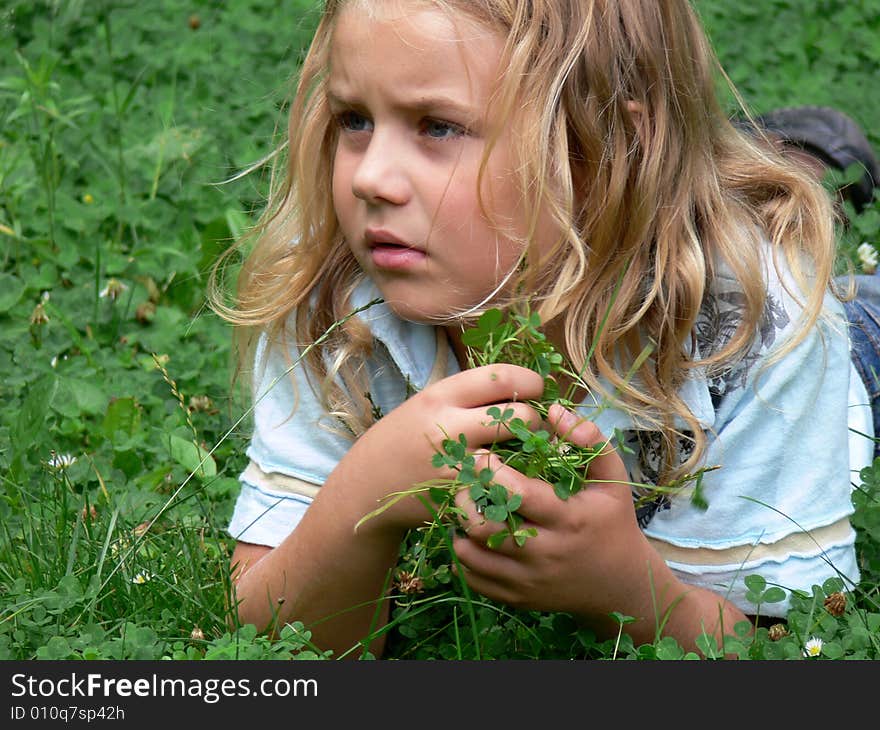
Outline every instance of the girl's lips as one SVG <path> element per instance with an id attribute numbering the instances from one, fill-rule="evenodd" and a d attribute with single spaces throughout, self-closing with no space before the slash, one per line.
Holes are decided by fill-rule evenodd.
<path id="1" fill-rule="evenodd" d="M 373 264 L 378 268 L 398 270 L 411 268 L 423 262 L 426 257 L 425 253 L 419 250 L 397 245 L 382 243 L 371 246 L 370 253 Z"/>

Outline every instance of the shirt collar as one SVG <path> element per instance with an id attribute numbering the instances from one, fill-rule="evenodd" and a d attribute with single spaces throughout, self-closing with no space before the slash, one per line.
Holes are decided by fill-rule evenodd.
<path id="1" fill-rule="evenodd" d="M 417 391 L 425 387 L 432 371 L 436 354 L 436 335 L 434 326 L 415 323 L 404 320 L 397 316 L 384 301 L 369 307 L 358 315 L 370 328 L 375 338 L 383 344 L 395 364 Z M 371 301 L 382 296 L 378 288 L 370 279 L 364 279 L 356 288 L 352 294 L 351 301 L 353 308 L 365 307 Z"/>
<path id="2" fill-rule="evenodd" d="M 427 385 L 435 361 L 437 344 L 435 326 L 409 322 L 398 317 L 384 301 L 369 307 L 358 315 L 370 327 L 373 334 L 385 347 L 396 366 L 418 391 Z M 679 389 L 679 393 L 686 405 L 704 429 L 710 429 L 715 423 L 715 412 L 707 382 L 697 369 L 687 378 Z M 616 427 L 623 430 L 640 429 L 638 421 L 625 411 L 612 406 L 600 411 L 595 420 L 602 432 L 609 436 Z M 355 288 L 351 299 L 353 308 L 364 307 L 371 301 L 383 295 L 371 280 L 365 279 Z M 579 409 L 582 415 L 590 417 L 597 407 L 591 404 L 585 404 Z M 681 429 L 687 427 L 679 419 L 675 419 L 675 425 Z"/>

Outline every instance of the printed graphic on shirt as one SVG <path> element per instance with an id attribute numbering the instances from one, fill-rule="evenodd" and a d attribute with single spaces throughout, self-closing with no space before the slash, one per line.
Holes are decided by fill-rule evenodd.
<path id="1" fill-rule="evenodd" d="M 746 386 L 751 369 L 776 342 L 779 331 L 789 324 L 790 319 L 783 305 L 774 297 L 768 294 L 754 343 L 745 356 L 728 368 L 709 379 L 709 389 L 713 405 L 716 410 L 724 396 Z M 730 341 L 742 320 L 745 301 L 743 294 L 737 291 L 728 291 L 706 296 L 695 325 L 695 337 L 700 354 L 705 356 L 718 351 Z M 657 485 L 663 457 L 663 441 L 660 433 L 648 431 L 626 431 L 626 445 L 638 454 L 637 461 L 630 471 L 630 479 L 634 484 Z M 633 486 L 632 491 L 638 522 L 642 528 L 646 527 L 658 512 L 671 508 L 670 495 L 658 493 L 652 497 L 650 487 Z M 691 456 L 695 441 L 685 432 L 677 439 L 675 463 L 682 464 Z"/>
<path id="2" fill-rule="evenodd" d="M 773 345 L 777 338 L 777 333 L 789 324 L 790 319 L 782 304 L 774 297 L 768 294 L 754 343 L 746 355 L 725 371 L 710 377 L 709 388 L 714 407 L 717 408 L 722 398 L 728 393 L 745 387 L 749 373 L 754 365 Z M 738 291 L 728 291 L 706 296 L 695 325 L 695 338 L 701 354 L 707 356 L 720 350 L 732 339 L 741 321 L 746 304 L 744 295 Z"/>
<path id="3" fill-rule="evenodd" d="M 662 435 L 655 431 L 626 431 L 626 446 L 634 451 L 638 457 L 637 461 L 630 471 L 630 479 L 634 484 L 631 491 L 635 505 L 638 524 L 643 528 L 647 526 L 658 511 L 671 508 L 670 495 L 656 492 L 650 486 L 658 484 L 663 458 L 663 444 Z M 684 433 L 677 440 L 676 447 L 678 464 L 682 463 L 692 454 L 694 447 L 694 440 L 688 433 Z"/>

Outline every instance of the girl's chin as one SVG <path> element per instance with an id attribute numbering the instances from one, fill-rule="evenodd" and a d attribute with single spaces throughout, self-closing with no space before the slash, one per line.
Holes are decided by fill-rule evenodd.
<path id="1" fill-rule="evenodd" d="M 466 329 L 474 326 L 479 316 L 486 309 L 481 309 L 473 314 L 468 314 L 470 308 L 462 307 L 452 310 L 440 310 L 435 307 L 430 310 L 412 307 L 412 305 L 398 306 L 386 299 L 386 303 L 395 315 L 401 319 L 415 324 L 436 326 L 451 327 Z"/>
<path id="2" fill-rule="evenodd" d="M 391 292 L 382 291 L 385 303 L 392 312 L 401 319 L 418 324 L 431 325 L 439 325 L 448 324 L 455 319 L 455 309 L 446 307 L 436 302 L 422 301 L 417 301 L 410 298 L 405 300 L 396 296 Z"/>
<path id="3" fill-rule="evenodd" d="M 421 307 L 416 304 L 397 302 L 386 297 L 386 304 L 400 319 L 419 324 L 431 325 L 444 324 L 450 319 L 448 313 L 440 310 L 436 307 Z"/>
<path id="4" fill-rule="evenodd" d="M 479 297 L 469 298 L 460 296 L 455 298 L 449 297 L 449 288 L 445 286 L 434 287 L 429 283 L 382 281 L 382 277 L 378 277 L 376 283 L 387 306 L 401 319 L 415 323 L 430 325 L 448 325 L 470 323 L 476 320 L 481 313 L 493 305 L 483 303 L 483 299 Z M 482 304 L 475 313 L 475 306 Z"/>

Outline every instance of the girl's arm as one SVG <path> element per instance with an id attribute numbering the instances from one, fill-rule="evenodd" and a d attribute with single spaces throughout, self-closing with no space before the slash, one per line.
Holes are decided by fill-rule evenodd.
<path id="1" fill-rule="evenodd" d="M 486 540 L 499 526 L 484 520 L 465 493 L 457 496 L 457 504 L 468 512 L 467 535 L 456 538 L 453 547 L 466 570 L 468 585 L 484 595 L 516 607 L 572 613 L 603 636 L 614 636 L 620 627 L 609 614 L 617 612 L 637 619 L 624 627 L 636 644 L 653 642 L 660 633 L 675 637 L 685 649 L 695 649 L 695 639 L 704 632 L 717 637 L 732 633 L 734 624 L 747 619 L 742 611 L 713 592 L 685 584 L 678 580 L 638 526 L 626 470 L 618 454 L 609 447 L 607 453 L 591 461 L 589 475 L 592 482 L 563 503 L 545 481 L 529 478 L 502 464 L 496 456 L 487 454 L 477 468 L 487 466 L 495 471 L 495 480 L 523 497 L 519 512 L 528 520 L 522 527 L 535 526 L 538 534 L 519 548 L 509 540 L 496 549 L 486 548 Z M 548 416 L 559 435 L 580 446 L 596 446 L 606 440 L 592 421 L 579 421 L 575 415 L 555 405 Z"/>
<path id="2" fill-rule="evenodd" d="M 485 410 L 490 404 L 508 403 L 525 422 L 537 423 L 540 419 L 535 411 L 520 401 L 540 398 L 544 380 L 532 370 L 511 365 L 491 365 L 458 373 L 423 390 L 386 415 L 359 438 L 332 472 L 296 528 L 274 549 L 239 542 L 233 555 L 233 578 L 241 623 L 252 623 L 262 630 L 275 630 L 294 620 L 302 621 L 312 633 L 312 640 L 321 650 L 332 649 L 339 657 L 385 626 L 389 610 L 384 590 L 405 532 L 431 518 L 424 506 L 414 497 L 404 499 L 356 528 L 358 521 L 379 506 L 384 497 L 447 474 L 432 465 L 432 458 L 444 438 L 464 433 L 469 444 L 490 444 L 498 437 L 498 426 L 491 426 Z M 385 637 L 377 637 L 368 647 L 376 656 L 381 653 Z"/>
<path id="3" fill-rule="evenodd" d="M 396 560 L 398 547 L 402 534 L 389 529 L 377 529 L 368 522 L 355 532 L 354 525 L 368 510 L 358 511 L 356 502 L 344 498 L 345 489 L 335 485 L 333 480 L 345 478 L 338 469 L 322 488 L 300 523 L 279 546 L 272 548 L 239 542 L 232 556 L 239 621 L 275 632 L 288 621 L 300 620 L 312 634 L 312 640 L 322 650 L 330 649 L 338 656 L 354 647 L 374 630 L 381 628 L 387 620 L 387 601 L 381 600 L 383 585 Z M 368 647 L 376 655 L 381 653 L 384 641 L 381 637 Z"/>

